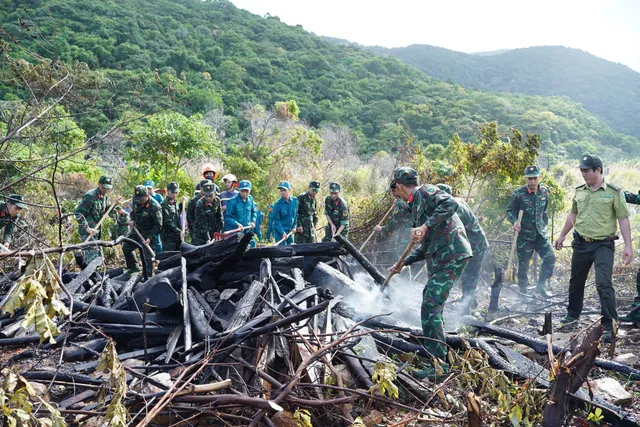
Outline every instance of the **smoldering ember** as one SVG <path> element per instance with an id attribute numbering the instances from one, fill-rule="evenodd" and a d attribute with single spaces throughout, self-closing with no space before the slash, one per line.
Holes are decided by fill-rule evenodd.
<path id="1" fill-rule="evenodd" d="M 420 343 L 420 278 L 394 277 L 383 292 L 386 276 L 346 239 L 339 235 L 334 242 L 248 248 L 252 232 L 195 247 L 183 242 L 180 251 L 158 253 L 154 277 L 117 268 L 98 273 L 103 260 L 97 257 L 80 272 L 59 271 L 52 261 L 59 248 L 20 254 L 20 267 L 0 278 L 7 312 L 0 319 L 6 377 L 13 382 L 12 390 L 24 389 L 37 414 L 67 419 L 71 424 L 93 425 L 112 411 L 135 425 L 172 425 L 195 416 L 213 425 L 301 425 L 313 415 L 314 424 L 376 425 L 396 415 L 395 425 L 423 423 L 480 425 L 502 411 L 510 417 L 536 417 L 546 425 L 561 425 L 581 405 L 596 408 L 604 419 L 617 425 L 635 425 L 637 420 L 603 389 L 582 386 L 592 370 L 603 372 L 608 381 L 614 376 L 640 380 L 640 371 L 602 355 L 598 342 L 603 330 L 595 323 L 565 342 L 554 344 L 549 311 L 538 337 L 466 316 L 454 316 L 455 309 L 446 312 L 448 361 L 453 368 L 444 378 L 419 380 L 408 374 L 417 359 L 431 357 Z M 36 279 L 44 289 L 39 311 L 60 304 L 58 326 L 46 318 L 46 313 L 17 305 L 12 290 Z M 491 289 L 491 311 L 512 303 L 517 295 L 508 286 L 502 291 L 502 272 L 497 269 Z M 21 327 L 22 320 L 33 315 L 37 322 L 51 322 L 43 335 Z M 536 310 L 542 310 L 560 302 L 554 298 Z M 122 237 L 114 242 L 97 242 L 105 247 L 120 244 Z M 60 300 L 51 292 L 62 289 Z M 83 248 L 81 243 L 61 250 Z"/>

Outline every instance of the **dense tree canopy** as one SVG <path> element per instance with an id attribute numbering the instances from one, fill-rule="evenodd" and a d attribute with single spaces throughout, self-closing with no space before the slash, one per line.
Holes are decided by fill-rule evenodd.
<path id="1" fill-rule="evenodd" d="M 305 31 L 299 26 L 287 26 L 274 17 L 263 18 L 237 8 L 227 1 L 171 0 L 107 0 L 98 2 L 86 0 L 1 0 L 0 25 L 7 33 L 22 45 L 55 62 L 85 63 L 92 69 L 101 71 L 107 83 L 102 85 L 93 100 L 98 107 L 89 114 L 79 100 L 70 100 L 65 105 L 88 136 L 101 132 L 128 111 L 151 113 L 169 109 L 187 116 L 221 109 L 227 118 L 225 133 L 230 142 L 246 141 L 252 127 L 243 114 L 246 104 L 274 105 L 279 101 L 294 100 L 299 107 L 299 118 L 312 128 L 343 124 L 358 134 L 360 154 L 367 157 L 382 149 L 395 153 L 402 144 L 394 135 L 394 127 L 400 119 L 415 137 L 415 144 L 420 147 L 436 144 L 446 146 L 456 132 L 464 141 L 474 141 L 480 125 L 496 120 L 504 131 L 511 127 L 540 135 L 543 152 L 561 156 L 572 155 L 582 147 L 597 149 L 606 146 L 608 158 L 620 158 L 640 154 L 640 143 L 636 138 L 616 133 L 578 104 L 564 97 L 521 96 L 480 92 L 430 78 L 394 58 L 380 56 L 356 47 L 336 45 Z M 20 82 L 0 78 L 0 99 L 30 98 Z M 27 57 L 24 49 L 13 49 L 10 55 Z"/>

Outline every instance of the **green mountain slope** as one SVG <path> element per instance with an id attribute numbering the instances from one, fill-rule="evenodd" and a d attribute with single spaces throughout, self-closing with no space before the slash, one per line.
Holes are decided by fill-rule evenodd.
<path id="1" fill-rule="evenodd" d="M 427 45 L 412 45 L 407 47 L 389 49 L 378 47 L 370 48 L 376 53 L 394 56 L 436 78 L 459 83 L 467 87 L 482 90 L 549 96 L 568 96 L 602 119 L 617 131 L 640 137 L 640 74 L 623 65 L 604 60 L 581 50 L 555 46 L 545 46 L 477 54 L 467 54 Z"/>
<path id="2" fill-rule="evenodd" d="M 173 0 L 79 0 L 21 1 L 1 0 L 0 25 L 24 44 L 45 56 L 68 62 L 81 61 L 96 69 L 104 69 L 113 86 L 104 92 L 99 101 L 103 107 L 100 113 L 76 116 L 79 123 L 89 134 L 96 133 L 127 108 L 149 111 L 167 108 L 190 114 L 222 107 L 231 120 L 227 133 L 228 138 L 242 138 L 246 123 L 240 114 L 243 103 L 258 102 L 270 106 L 276 102 L 291 99 L 296 100 L 301 110 L 300 117 L 317 127 L 330 123 L 347 125 L 359 134 L 362 154 L 367 155 L 382 149 L 391 150 L 399 144 L 399 120 L 411 129 L 418 145 L 438 144 L 446 145 L 453 134 L 458 133 L 464 139 L 472 139 L 479 125 L 488 121 L 498 121 L 502 127 L 517 127 L 525 132 L 541 134 L 545 150 L 562 155 L 576 156 L 585 150 L 606 148 L 610 158 L 640 155 L 640 142 L 635 138 L 617 133 L 578 104 L 565 97 L 531 97 L 481 92 L 436 80 L 394 58 L 380 56 L 357 47 L 336 45 L 296 27 L 286 25 L 274 17 L 263 18 L 237 8 L 227 1 Z M 0 99 L 26 95 L 0 83 Z M 179 89 L 167 97 L 167 85 Z"/>

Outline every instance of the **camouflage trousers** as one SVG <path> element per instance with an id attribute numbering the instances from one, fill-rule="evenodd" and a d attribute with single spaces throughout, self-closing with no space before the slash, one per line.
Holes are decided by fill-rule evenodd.
<path id="1" fill-rule="evenodd" d="M 481 271 L 485 253 L 485 250 L 481 251 L 473 250 L 473 257 L 470 259 L 461 276 L 461 285 L 463 293 L 463 298 L 475 298 L 477 285 Z"/>
<path id="2" fill-rule="evenodd" d="M 125 259 L 127 270 L 138 271 L 138 263 L 135 252 L 139 248 L 131 242 L 124 242 L 122 247 Z M 143 249 L 144 259 L 146 266 L 146 270 L 148 277 L 151 277 L 153 273 L 152 255 L 143 244 Z M 130 233 L 128 238 L 142 244 L 141 240 L 136 233 Z M 155 240 L 155 236 L 142 236 L 146 239 L 150 239 L 149 246 L 153 247 Z"/>
<path id="3" fill-rule="evenodd" d="M 325 234 L 322 240 L 322 242 L 329 242 L 333 240 L 331 228 L 328 224 L 326 227 L 325 225 Z M 346 240 L 348 237 L 348 230 L 344 230 L 340 233 Z"/>
<path id="4" fill-rule="evenodd" d="M 298 244 L 309 243 L 313 243 L 315 242 L 314 233 L 315 235 L 315 230 L 313 230 L 307 227 L 303 226 L 303 232 L 301 233 L 296 233 L 295 236 L 295 243 Z"/>
<path id="5" fill-rule="evenodd" d="M 101 256 L 101 246 L 91 246 L 82 250 L 83 257 L 84 263 L 88 264 L 95 259 Z M 79 233 L 82 242 L 88 242 L 93 241 L 100 240 L 100 236 L 99 234 L 92 238 L 87 239 L 89 235 L 84 233 Z"/>
<path id="6" fill-rule="evenodd" d="M 531 237 L 523 238 L 519 236 L 517 242 L 518 268 L 518 284 L 521 290 L 525 290 L 529 284 L 528 277 L 528 273 L 530 262 L 534 252 L 537 252 L 542 261 L 542 265 L 539 273 L 538 283 L 544 283 L 552 276 L 556 260 L 549 238 L 536 233 L 536 236 L 532 238 Z"/>
<path id="7" fill-rule="evenodd" d="M 182 242 L 180 239 L 180 234 L 173 236 L 161 235 L 162 247 L 163 251 L 179 251 Z"/>
<path id="8" fill-rule="evenodd" d="M 425 349 L 432 355 L 442 360 L 446 360 L 447 348 L 445 341 L 443 310 L 451 289 L 455 285 L 456 281 L 468 263 L 470 259 L 462 259 L 439 265 L 432 265 L 427 283 L 423 291 L 423 299 L 421 309 L 421 319 L 423 334 L 425 338 L 424 343 Z"/>

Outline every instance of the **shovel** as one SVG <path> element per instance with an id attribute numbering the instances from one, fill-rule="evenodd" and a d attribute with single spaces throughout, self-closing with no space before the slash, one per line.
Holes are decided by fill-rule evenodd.
<path id="1" fill-rule="evenodd" d="M 412 251 L 416 243 L 412 241 L 410 241 L 406 248 L 394 266 L 398 269 L 403 267 L 402 266 L 404 265 L 404 261 L 406 258 Z M 391 279 L 396 273 L 392 272 L 390 272 L 385 281 L 382 285 L 382 289 L 384 292 L 384 290 L 389 283 Z"/>
<path id="2" fill-rule="evenodd" d="M 152 261 L 155 260 L 156 254 L 146 242 L 145 240 L 139 231 L 134 225 L 132 228 L 140 239 L 140 241 L 151 254 L 152 256 Z"/>
<path id="3" fill-rule="evenodd" d="M 507 280 L 511 282 L 515 282 L 513 264 L 515 254 L 517 245 L 517 239 L 520 231 L 514 231 L 514 241 L 513 239 L 510 255 L 508 260 L 507 271 Z M 523 214 L 523 210 L 519 210 L 518 220 L 516 224 L 520 225 L 522 218 Z"/>

